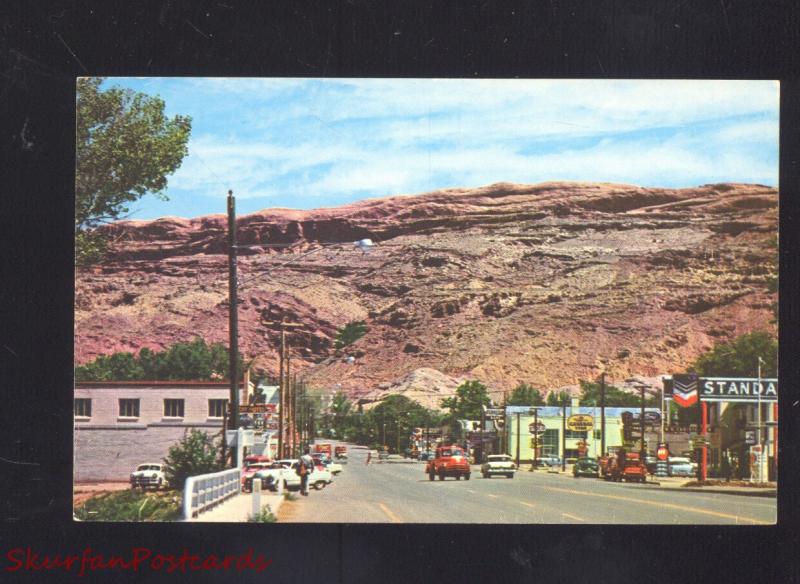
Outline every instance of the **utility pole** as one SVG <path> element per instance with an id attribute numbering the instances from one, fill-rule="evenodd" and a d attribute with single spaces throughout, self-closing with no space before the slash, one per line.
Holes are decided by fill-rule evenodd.
<path id="1" fill-rule="evenodd" d="M 479 458 L 477 461 L 478 464 L 482 464 L 485 458 L 484 453 L 484 434 L 485 418 L 485 414 L 486 406 L 483 404 L 481 404 L 480 427 L 480 443 Z"/>
<path id="2" fill-rule="evenodd" d="M 642 383 L 640 386 L 641 397 L 640 414 L 640 459 L 643 464 L 646 458 L 645 437 L 645 387 Z"/>
<path id="3" fill-rule="evenodd" d="M 516 465 L 518 469 L 520 462 L 520 419 L 521 415 L 518 411 L 516 414 L 517 422 L 517 428 L 516 435 L 517 433 L 516 455 Z"/>
<path id="4" fill-rule="evenodd" d="M 764 446 L 762 443 L 761 420 L 761 371 L 762 359 L 759 355 L 758 359 L 757 404 L 758 415 L 757 416 L 757 439 L 756 441 L 759 446 L 759 452 L 757 453 L 758 475 L 759 483 L 763 483 L 763 462 L 765 458 Z"/>
<path id="5" fill-rule="evenodd" d="M 534 448 L 534 457 L 533 464 L 532 468 L 535 470 L 537 466 L 538 462 L 539 438 L 538 413 L 538 407 L 533 407 L 534 415 L 534 425 L 535 431 L 533 432 Z"/>
<path id="6" fill-rule="evenodd" d="M 565 394 L 562 400 L 562 454 L 562 462 L 561 466 L 563 471 L 567 470 L 566 469 L 566 401 L 567 397 Z"/>
<path id="7" fill-rule="evenodd" d="M 229 278 L 229 366 L 231 415 L 229 420 L 231 429 L 236 430 L 239 426 L 239 399 L 238 376 L 238 298 L 237 289 L 238 285 L 237 276 L 237 241 L 235 199 L 232 190 L 229 190 L 227 200 L 228 222 L 228 256 Z M 236 450 L 232 448 L 231 456 L 234 466 L 238 465 Z"/>
<path id="8" fill-rule="evenodd" d="M 601 421 L 601 456 L 606 456 L 606 447 L 605 434 L 606 430 L 605 417 L 605 372 L 601 372 L 601 376 L 600 399 Z"/>
<path id="9" fill-rule="evenodd" d="M 288 385 L 289 377 L 289 364 L 288 353 L 286 349 L 286 330 L 297 329 L 305 326 L 301 323 L 288 322 L 284 320 L 267 320 L 263 312 L 261 318 L 261 325 L 273 329 L 280 330 L 279 368 L 279 386 L 278 447 L 279 457 L 282 458 L 286 457 L 286 447 L 288 444 L 286 438 L 286 433 L 287 429 L 291 428 L 287 417 L 290 413 L 289 411 L 291 407 L 290 393 Z"/>

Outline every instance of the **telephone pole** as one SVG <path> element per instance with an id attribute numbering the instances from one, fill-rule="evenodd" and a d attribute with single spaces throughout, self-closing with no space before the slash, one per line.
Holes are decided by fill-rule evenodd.
<path id="1" fill-rule="evenodd" d="M 301 323 L 288 322 L 284 320 L 267 320 L 262 312 L 261 324 L 274 330 L 280 330 L 279 368 L 278 443 L 278 453 L 279 458 L 283 458 L 287 455 L 285 450 L 288 444 L 286 440 L 286 430 L 291 428 L 287 415 L 291 407 L 290 391 L 288 386 L 289 376 L 289 364 L 288 353 L 286 350 L 286 330 L 296 329 L 305 326 Z"/>
<path id="2" fill-rule="evenodd" d="M 235 200 L 232 190 L 229 190 L 227 200 L 228 222 L 228 256 L 229 278 L 229 354 L 230 404 L 231 413 L 229 421 L 231 429 L 236 430 L 239 426 L 239 399 L 238 376 L 238 323 L 237 238 Z M 236 448 L 231 448 L 231 458 L 234 466 L 238 464 L 236 452 Z"/>
<path id="3" fill-rule="evenodd" d="M 605 434 L 606 430 L 605 417 L 605 372 L 602 371 L 600 381 L 600 399 L 601 421 L 601 456 L 606 456 L 606 447 Z"/>

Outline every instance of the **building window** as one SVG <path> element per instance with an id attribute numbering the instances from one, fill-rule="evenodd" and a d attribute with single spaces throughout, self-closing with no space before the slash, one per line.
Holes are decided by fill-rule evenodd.
<path id="1" fill-rule="evenodd" d="M 541 453 L 543 456 L 550 455 L 560 455 L 559 440 L 559 429 L 546 429 L 542 438 L 542 446 Z"/>
<path id="2" fill-rule="evenodd" d="M 138 399 L 119 399 L 119 417 L 129 417 L 138 418 L 140 409 L 139 410 L 140 400 Z"/>
<path id="3" fill-rule="evenodd" d="M 220 418 L 224 417 L 224 413 L 226 409 L 228 401 L 227 399 L 209 399 L 208 402 L 209 406 L 208 413 L 208 418 Z"/>
<path id="4" fill-rule="evenodd" d="M 184 399 L 164 399 L 164 417 L 184 418 Z"/>
<path id="5" fill-rule="evenodd" d="M 92 400 L 87 398 L 74 398 L 74 417 L 91 417 L 92 414 L 91 403 Z"/>
<path id="6" fill-rule="evenodd" d="M 570 439 L 581 439 L 585 440 L 587 437 L 587 431 L 575 431 L 567 429 L 565 432 L 565 438 Z"/>

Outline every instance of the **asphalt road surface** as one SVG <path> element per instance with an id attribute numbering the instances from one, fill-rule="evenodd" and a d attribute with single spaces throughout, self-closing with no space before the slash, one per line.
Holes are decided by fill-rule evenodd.
<path id="1" fill-rule="evenodd" d="M 683 492 L 645 485 L 607 482 L 589 478 L 574 479 L 570 474 L 552 474 L 544 470 L 529 472 L 525 466 L 511 480 L 501 476 L 483 480 L 476 465 L 469 481 L 452 479 L 429 481 L 422 462 L 406 462 L 365 464 L 367 450 L 349 446 L 349 461 L 342 472 L 322 491 L 311 490 L 310 496 L 284 503 L 278 516 L 280 522 L 393 523 L 481 523 L 496 524 L 519 523 L 556 524 L 729 524 L 736 525 L 773 524 L 777 516 L 777 499 L 723 494 Z"/>

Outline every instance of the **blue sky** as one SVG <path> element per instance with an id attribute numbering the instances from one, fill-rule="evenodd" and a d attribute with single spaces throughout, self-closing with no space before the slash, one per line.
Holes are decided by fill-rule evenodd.
<path id="1" fill-rule="evenodd" d="M 335 206 L 367 198 L 420 193 L 448 187 L 477 187 L 498 182 L 534 183 L 555 180 L 615 182 L 658 187 L 685 187 L 718 182 L 750 182 L 778 186 L 779 89 L 776 81 L 675 81 L 391 79 L 111 78 L 103 86 L 115 84 L 164 98 L 168 115 L 187 114 L 194 118 L 188 156 L 168 181 L 166 203 L 149 194 L 133 205 L 131 219 L 151 219 L 164 216 L 192 217 L 225 212 L 227 188 L 234 189 L 239 215 L 273 207 L 305 209 Z"/>

